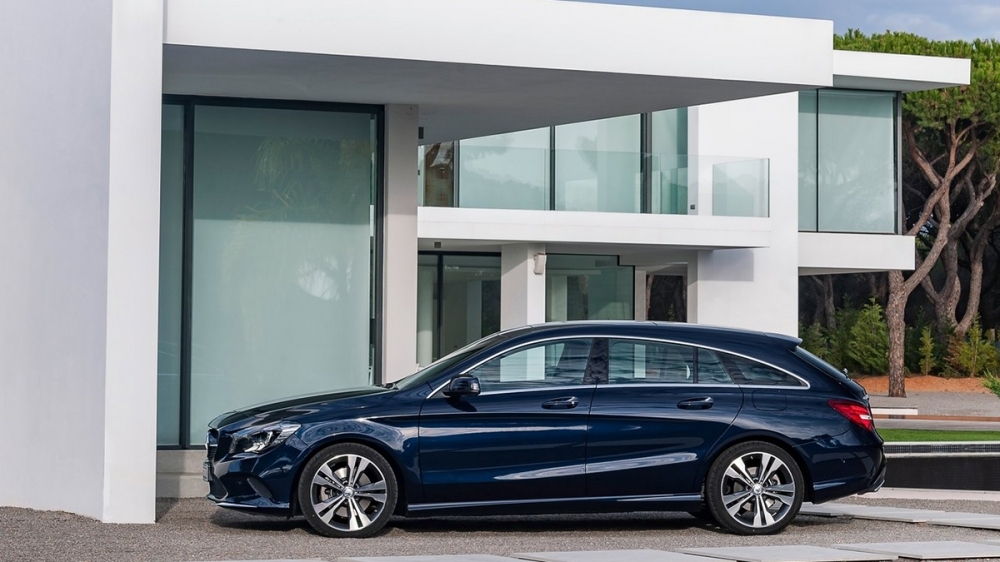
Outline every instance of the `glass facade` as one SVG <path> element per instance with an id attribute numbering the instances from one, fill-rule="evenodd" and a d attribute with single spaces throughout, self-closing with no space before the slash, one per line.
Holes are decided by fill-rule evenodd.
<path id="1" fill-rule="evenodd" d="M 550 128 L 538 129 L 465 140 L 459 142 L 459 173 L 458 206 L 473 208 L 527 209 L 544 210 L 550 207 L 550 179 L 549 175 L 550 159 Z"/>
<path id="2" fill-rule="evenodd" d="M 799 158 L 800 230 L 830 232 L 896 233 L 898 229 L 897 184 L 897 94 L 890 92 L 831 90 L 801 92 L 799 107 Z"/>
<path id="3" fill-rule="evenodd" d="M 181 388 L 181 365 L 184 207 L 184 107 L 179 105 L 164 105 L 162 109 L 161 146 L 162 153 L 160 194 L 161 200 L 160 240 L 157 384 L 157 444 L 169 446 L 180 444 Z"/>
<path id="4" fill-rule="evenodd" d="M 688 124 L 686 108 L 670 110 L 592 121 L 437 144 L 420 147 L 418 159 L 421 172 L 420 204 L 426 206 L 569 211 L 767 217 L 769 213 L 769 160 L 722 156 L 688 156 Z M 713 204 L 698 208 L 698 198 L 710 198 Z"/>
<path id="5" fill-rule="evenodd" d="M 548 254 L 546 265 L 546 321 L 599 320 L 630 320 L 634 318 L 634 268 L 630 266 L 619 266 L 617 256 L 597 256 Z"/>
<path id="6" fill-rule="evenodd" d="M 161 285 L 168 286 L 181 276 L 178 269 L 187 267 L 190 281 L 183 289 L 189 301 L 189 339 L 178 338 L 177 347 L 188 350 L 177 361 L 182 380 L 187 370 L 189 394 L 180 393 L 181 408 L 162 399 L 158 418 L 162 445 L 200 445 L 208 421 L 223 412 L 265 400 L 371 383 L 372 371 L 374 216 L 377 114 L 362 112 L 186 104 L 186 111 L 191 112 L 191 152 L 189 232 L 171 230 L 162 243 L 189 246 L 189 252 L 178 261 L 176 252 L 161 252 Z M 184 309 L 161 292 L 161 352 L 176 331 L 163 329 Z M 163 209 L 164 231 L 179 220 L 170 212 L 185 201 L 175 193 Z M 164 144 L 164 162 L 175 162 L 175 157 Z M 171 433 L 187 425 L 188 435 Z M 187 415 L 186 424 L 178 421 L 178 415 Z"/>
<path id="7" fill-rule="evenodd" d="M 500 330 L 500 295 L 501 259 L 499 254 L 421 254 L 419 258 L 418 287 L 418 364 L 425 365 L 470 343 Z"/>
<path id="8" fill-rule="evenodd" d="M 641 211 L 641 146 L 640 115 L 571 124 L 555 127 L 555 210 L 637 213 Z"/>

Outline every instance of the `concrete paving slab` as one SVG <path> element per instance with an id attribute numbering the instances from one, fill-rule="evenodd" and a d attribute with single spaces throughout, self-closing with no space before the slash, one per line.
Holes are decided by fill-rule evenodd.
<path id="1" fill-rule="evenodd" d="M 928 523 L 934 525 L 994 530 L 1000 530 L 1000 516 L 993 516 L 990 518 L 950 519 L 939 520 L 941 519 L 928 520 Z"/>
<path id="2" fill-rule="evenodd" d="M 667 551 L 655 550 L 617 550 L 613 551 L 592 551 L 558 552 L 524 553 L 514 554 L 515 557 L 536 562 L 619 562 L 623 561 L 634 562 L 718 562 L 719 559 Z"/>
<path id="3" fill-rule="evenodd" d="M 980 543 L 953 541 L 929 541 L 925 542 L 873 543 L 844 544 L 832 545 L 836 548 L 852 551 L 860 551 L 878 554 L 893 555 L 897 557 L 924 560 L 1000 558 L 1000 545 L 993 545 Z"/>
<path id="4" fill-rule="evenodd" d="M 1000 515 L 996 514 L 957 512 L 945 512 L 942 516 L 934 518 L 933 521 L 971 520 L 989 520 L 998 518 Z"/>
<path id="5" fill-rule="evenodd" d="M 734 560 L 738 562 L 864 562 L 888 560 L 895 560 L 897 556 L 878 553 L 871 553 L 814 546 L 796 545 L 776 546 L 738 547 L 710 548 L 691 548 L 679 549 L 679 552 L 701 556 Z"/>
<path id="6" fill-rule="evenodd" d="M 925 510 L 902 508 L 875 508 L 874 510 L 853 513 L 852 516 L 858 519 L 865 519 L 898 522 L 915 523 L 922 523 L 947 516 L 947 512 L 932 510 Z"/>
<path id="7" fill-rule="evenodd" d="M 522 562 L 517 559 L 499 556 L 475 554 L 468 555 L 446 555 L 414 556 L 367 557 L 342 557 L 337 559 L 338 562 Z"/>
<path id="8" fill-rule="evenodd" d="M 856 504 L 828 503 L 817 505 L 803 503 L 799 513 L 810 515 L 821 515 L 833 517 L 836 516 L 852 516 L 857 513 L 866 513 L 879 508 L 876 506 L 862 505 Z"/>

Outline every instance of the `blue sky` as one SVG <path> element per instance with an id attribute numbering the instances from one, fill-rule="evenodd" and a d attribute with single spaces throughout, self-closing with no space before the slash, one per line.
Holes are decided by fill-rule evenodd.
<path id="1" fill-rule="evenodd" d="M 810 18 L 833 20 L 836 32 L 841 33 L 850 28 L 857 28 L 869 33 L 890 30 L 906 31 L 937 39 L 1000 38 L 1000 0 L 581 0 L 606 3 L 625 4 Z"/>

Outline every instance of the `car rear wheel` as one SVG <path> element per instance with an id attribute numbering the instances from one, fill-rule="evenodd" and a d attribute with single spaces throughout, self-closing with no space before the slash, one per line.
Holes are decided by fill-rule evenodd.
<path id="1" fill-rule="evenodd" d="M 804 490 L 804 479 L 796 462 L 786 451 L 770 443 L 758 441 L 737 444 L 725 451 L 716 459 L 709 471 L 705 485 L 706 502 L 711 513 L 720 526 L 734 533 L 744 535 L 758 535 L 778 533 L 788 526 L 800 509 Z"/>
<path id="2" fill-rule="evenodd" d="M 310 525 L 318 532 L 327 536 L 340 538 L 351 537 L 360 538 L 372 536 L 384 527 L 394 511 L 397 499 L 397 483 L 391 467 L 384 457 L 371 448 L 358 444 L 346 443 L 329 446 L 318 453 L 304 467 L 298 486 L 298 498 L 302 511 Z"/>

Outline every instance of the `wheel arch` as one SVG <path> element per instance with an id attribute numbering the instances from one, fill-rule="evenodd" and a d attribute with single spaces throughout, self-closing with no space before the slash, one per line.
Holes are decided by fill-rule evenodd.
<path id="1" fill-rule="evenodd" d="M 292 516 L 302 513 L 298 500 L 298 486 L 305 467 L 319 452 L 330 446 L 344 444 L 355 444 L 368 447 L 379 453 L 390 464 L 398 489 L 396 506 L 393 513 L 397 515 L 404 513 L 406 509 L 406 480 L 399 460 L 389 447 L 379 441 L 363 435 L 347 434 L 333 436 L 317 442 L 310 447 L 307 454 L 299 463 L 292 482 L 290 505 L 290 511 Z"/>
<path id="2" fill-rule="evenodd" d="M 813 478 L 807 462 L 795 445 L 780 435 L 768 432 L 755 432 L 751 433 L 742 433 L 725 440 L 720 440 L 702 465 L 698 479 L 700 483 L 704 500 L 705 481 L 711 467 L 722 454 L 729 449 L 740 444 L 753 441 L 762 441 L 776 446 L 787 452 L 796 463 L 803 477 L 805 488 L 803 496 L 804 501 L 813 501 L 814 494 L 813 483 Z"/>

